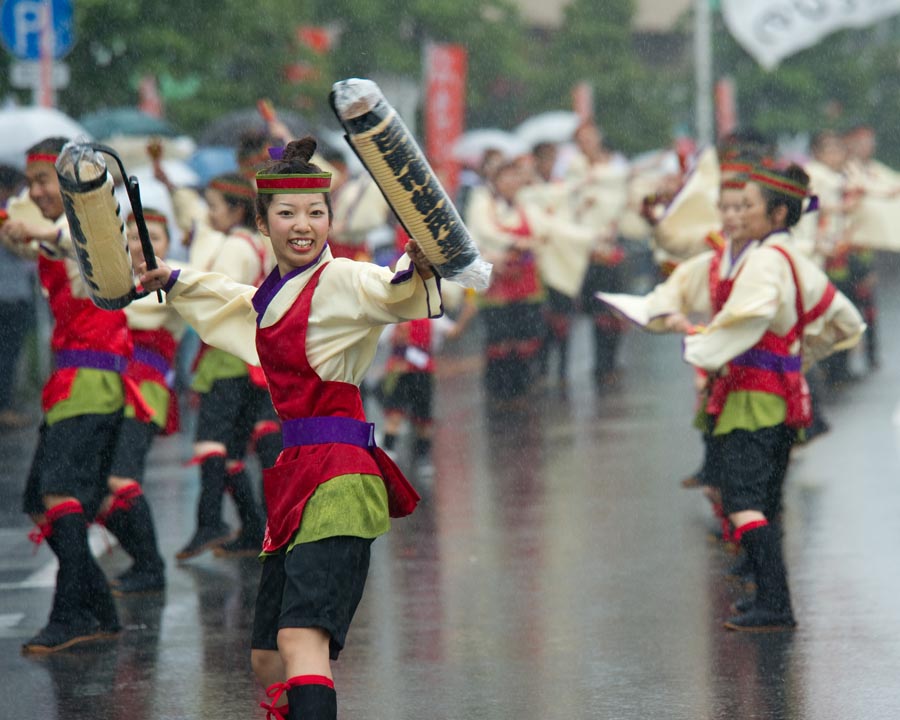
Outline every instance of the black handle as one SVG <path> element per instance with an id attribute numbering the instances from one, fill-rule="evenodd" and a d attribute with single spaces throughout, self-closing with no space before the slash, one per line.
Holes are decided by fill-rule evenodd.
<path id="1" fill-rule="evenodd" d="M 95 150 L 106 154 L 114 158 L 118 165 L 125 184 L 125 188 L 131 205 L 137 227 L 143 254 L 148 270 L 152 270 L 158 267 L 155 255 L 144 216 L 138 180 L 135 176 L 128 176 L 120 157 L 113 148 L 99 143 L 91 143 L 90 147 Z M 156 293 L 159 303 L 163 303 L 162 291 L 157 289 Z"/>

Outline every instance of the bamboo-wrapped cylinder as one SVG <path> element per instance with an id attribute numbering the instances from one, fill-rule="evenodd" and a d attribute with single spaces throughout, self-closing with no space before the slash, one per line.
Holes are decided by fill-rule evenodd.
<path id="1" fill-rule="evenodd" d="M 483 290 L 489 285 L 491 265 L 484 260 L 457 211 L 415 140 L 395 110 L 386 100 L 376 83 L 363 79 L 348 79 L 335 84 L 330 95 L 331 105 L 346 133 L 345 137 L 377 184 L 396 215 L 410 236 L 415 239 L 440 275 L 465 286 Z"/>
<path id="2" fill-rule="evenodd" d="M 124 308 L 137 296 L 123 220 L 115 194 L 114 183 L 101 153 L 86 144 L 68 143 L 63 149 L 56 164 L 65 209 L 77 262 L 89 296 L 98 307 L 111 310 Z"/>

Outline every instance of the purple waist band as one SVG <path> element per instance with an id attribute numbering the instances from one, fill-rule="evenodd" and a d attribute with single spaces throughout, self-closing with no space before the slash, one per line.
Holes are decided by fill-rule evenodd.
<path id="1" fill-rule="evenodd" d="M 55 365 L 57 369 L 78 368 L 86 368 L 124 373 L 127 366 L 127 358 L 114 353 L 90 350 L 62 350 L 54 354 Z"/>
<path id="2" fill-rule="evenodd" d="M 754 368 L 782 374 L 800 372 L 802 368 L 802 358 L 798 356 L 783 356 L 769 351 L 758 349 L 751 349 L 734 358 L 731 363 L 737 366 Z"/>
<path id="3" fill-rule="evenodd" d="M 135 346 L 132 357 L 133 361 L 149 366 L 164 376 L 168 385 L 170 384 L 175 372 L 169 362 L 162 355 L 144 347 Z"/>
<path id="4" fill-rule="evenodd" d="M 302 418 L 283 421 L 282 426 L 283 448 L 316 444 L 341 443 L 366 448 L 372 448 L 376 446 L 374 435 L 374 424 L 345 417 L 331 416 Z"/>

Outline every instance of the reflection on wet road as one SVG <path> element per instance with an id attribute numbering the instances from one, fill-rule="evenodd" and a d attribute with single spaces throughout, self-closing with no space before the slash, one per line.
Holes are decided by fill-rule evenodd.
<path id="1" fill-rule="evenodd" d="M 679 340 L 628 334 L 622 359 L 626 368 L 620 385 L 595 393 L 588 373 L 587 327 L 579 327 L 569 388 L 536 388 L 531 405 L 489 414 L 481 396 L 476 365 L 461 351 L 445 365 L 439 383 L 436 476 L 417 512 L 376 543 L 369 585 L 336 672 L 341 717 L 380 720 L 407 718 L 513 720 L 563 719 L 774 720 L 886 719 L 900 718 L 900 582 L 895 555 L 900 543 L 900 460 L 897 431 L 891 421 L 900 395 L 900 282 L 894 279 L 883 288 L 884 368 L 835 397 L 827 408 L 833 432 L 796 453 L 786 492 L 786 547 L 799 629 L 795 633 L 749 636 L 725 632 L 719 625 L 739 591 L 722 576 L 733 559 L 706 538 L 712 525 L 700 494 L 680 488 L 678 480 L 696 468 L 701 445 L 689 422 L 693 404 L 690 370 L 677 359 Z M 118 601 L 127 632 L 116 641 L 37 659 L 22 659 L 17 648 L 46 618 L 54 582 L 48 549 L 32 554 L 18 507 L 19 489 L 35 437 L 31 429 L 2 436 L 0 588 L 0 653 L 3 717 L 84 720 L 263 717 L 249 665 L 249 631 L 258 570 L 255 560 L 227 561 L 205 556 L 185 565 L 170 564 L 166 598 Z M 181 437 L 159 442 L 146 489 L 161 528 L 161 548 L 170 559 L 192 529 L 197 472 L 180 466 L 189 449 Z M 120 549 L 100 559 L 113 573 L 128 564 Z"/>

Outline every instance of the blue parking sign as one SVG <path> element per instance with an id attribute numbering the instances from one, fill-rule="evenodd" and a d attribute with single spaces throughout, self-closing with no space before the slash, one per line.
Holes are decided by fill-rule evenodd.
<path id="1" fill-rule="evenodd" d="M 70 51 L 74 44 L 74 25 L 72 0 L 3 0 L 0 10 L 0 39 L 7 50 L 16 57 L 22 60 L 39 60 L 41 56 L 41 34 L 45 16 L 49 13 L 48 21 L 54 37 L 53 50 L 54 59 L 62 58 Z"/>

